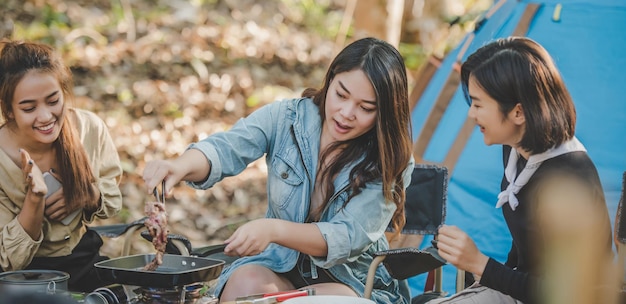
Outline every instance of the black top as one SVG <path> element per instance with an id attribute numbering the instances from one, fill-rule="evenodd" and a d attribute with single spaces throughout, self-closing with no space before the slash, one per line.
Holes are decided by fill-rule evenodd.
<path id="1" fill-rule="evenodd" d="M 519 200 L 519 204 L 514 212 L 508 203 L 502 207 L 503 214 L 512 237 L 512 246 L 505 264 L 500 263 L 490 258 L 482 275 L 480 284 L 501 292 L 525 303 L 535 303 L 538 296 L 537 260 L 533 255 L 540 252 L 540 242 L 538 238 L 538 228 L 529 217 L 534 203 L 531 199 L 534 195 L 534 189 L 550 174 L 558 172 L 578 176 L 595 186 L 602 188 L 597 170 L 586 152 L 570 152 L 545 161 L 541 165 L 535 172 L 528 182 L 519 192 L 516 196 Z M 602 205 L 597 207 L 606 209 L 606 220 L 605 235 L 608 253 L 612 254 L 612 245 L 610 221 L 607 208 L 603 198 Z M 506 169 L 511 147 L 504 146 L 503 151 L 504 165 Z M 517 175 L 521 172 L 527 161 L 520 156 L 517 166 Z M 504 176 L 500 189 L 505 190 L 509 183 Z"/>

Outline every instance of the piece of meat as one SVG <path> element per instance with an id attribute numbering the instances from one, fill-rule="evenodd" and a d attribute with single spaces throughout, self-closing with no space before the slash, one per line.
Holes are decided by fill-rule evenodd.
<path id="1" fill-rule="evenodd" d="M 148 217 L 144 223 L 152 237 L 152 242 L 156 250 L 156 254 L 154 259 L 144 267 L 144 270 L 152 271 L 158 268 L 163 262 L 163 256 L 166 248 L 167 240 L 167 236 L 169 231 L 167 227 L 167 215 L 164 204 L 160 202 L 150 202 L 145 205 L 145 212 Z"/>

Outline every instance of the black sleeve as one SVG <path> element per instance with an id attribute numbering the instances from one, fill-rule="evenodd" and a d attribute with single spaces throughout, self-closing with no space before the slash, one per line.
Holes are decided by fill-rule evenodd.
<path id="1" fill-rule="evenodd" d="M 518 264 L 518 252 L 516 246 L 514 242 L 512 242 L 511 249 L 509 252 L 506 263 L 504 264 L 510 268 L 515 268 Z"/>
<path id="2" fill-rule="evenodd" d="M 490 258 L 481 277 L 480 284 L 508 295 L 526 304 L 535 303 L 537 289 L 533 287 L 537 285 L 536 278 L 532 277 L 527 273 L 517 271 Z"/>

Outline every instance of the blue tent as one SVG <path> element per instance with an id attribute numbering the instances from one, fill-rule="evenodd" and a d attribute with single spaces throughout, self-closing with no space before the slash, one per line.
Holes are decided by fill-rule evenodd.
<path id="1" fill-rule="evenodd" d="M 416 102 L 412 114 L 415 150 L 419 161 L 446 165 L 450 171 L 447 212 L 445 222 L 463 228 L 475 241 L 479 249 L 489 256 L 503 262 L 511 246 L 511 239 L 500 209 L 494 208 L 503 172 L 501 146 L 485 146 L 482 135 L 467 118 L 468 107 L 459 86 L 458 67 L 473 51 L 492 39 L 514 35 L 527 36 L 540 43 L 550 52 L 562 74 L 575 103 L 577 111 L 577 136 L 584 145 L 599 170 L 612 220 L 615 214 L 621 189 L 622 172 L 626 171 L 626 54 L 626 1 L 620 0 L 519 1 L 511 0 L 496 0 L 491 9 L 486 12 L 474 31 L 466 36 L 459 46 L 448 54 L 439 65 L 424 69 L 419 81 L 428 84 L 412 96 Z M 451 294 L 455 291 L 456 268 L 446 265 L 443 272 L 443 289 Z M 426 275 L 420 275 L 409 280 L 414 295 L 422 293 Z M 425 239 L 423 246 L 430 245 L 430 239 Z"/>

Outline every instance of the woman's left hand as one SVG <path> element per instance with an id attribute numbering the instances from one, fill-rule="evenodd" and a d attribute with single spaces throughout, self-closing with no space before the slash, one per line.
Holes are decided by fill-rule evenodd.
<path id="1" fill-rule="evenodd" d="M 479 250 L 472 239 L 462 230 L 455 226 L 450 226 L 444 225 L 438 229 L 437 245 L 440 256 L 458 268 L 472 273 L 481 277 L 489 258 Z"/>
<path id="2" fill-rule="evenodd" d="M 56 192 L 51 194 L 46 200 L 45 212 L 45 216 L 51 220 L 59 221 L 66 217 L 70 212 L 66 203 L 63 193 L 63 187 Z"/>
<path id="3" fill-rule="evenodd" d="M 250 256 L 259 254 L 268 247 L 269 243 L 273 241 L 271 237 L 274 225 L 274 219 L 256 219 L 244 224 L 237 229 L 225 242 L 227 245 L 224 250 L 224 254 L 231 256 Z"/>

